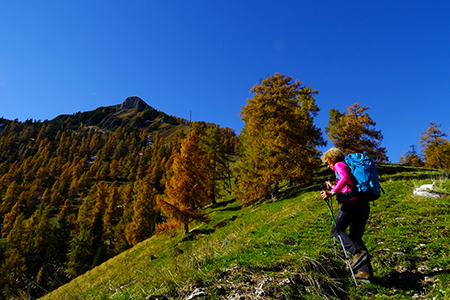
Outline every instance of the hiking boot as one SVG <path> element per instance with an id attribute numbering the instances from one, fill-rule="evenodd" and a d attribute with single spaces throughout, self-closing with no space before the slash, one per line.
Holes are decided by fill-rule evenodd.
<path id="1" fill-rule="evenodd" d="M 366 283 L 370 283 L 372 278 L 372 274 L 369 272 L 365 271 L 361 272 L 361 271 L 356 274 L 355 273 L 355 278 L 357 281 L 361 281 Z"/>
<path id="2" fill-rule="evenodd" d="M 356 270 L 360 268 L 363 262 L 370 258 L 369 253 L 365 250 L 363 250 L 354 255 L 353 261 L 351 266 L 353 270 Z"/>

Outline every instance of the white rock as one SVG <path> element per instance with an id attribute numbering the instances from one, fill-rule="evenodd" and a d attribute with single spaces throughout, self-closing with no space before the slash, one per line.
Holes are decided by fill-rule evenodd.
<path id="1" fill-rule="evenodd" d="M 202 296 L 206 296 L 206 294 L 205 290 L 201 288 L 196 288 L 198 289 L 195 289 L 193 293 L 187 298 L 185 299 L 189 300 Z"/>

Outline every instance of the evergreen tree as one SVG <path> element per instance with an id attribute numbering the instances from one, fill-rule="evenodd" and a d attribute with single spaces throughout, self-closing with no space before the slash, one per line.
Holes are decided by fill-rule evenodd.
<path id="1" fill-rule="evenodd" d="M 104 215 L 103 222 L 104 232 L 103 236 L 104 240 L 109 242 L 110 249 L 114 247 L 114 235 L 117 224 L 118 224 L 123 213 L 123 205 L 121 195 L 122 189 L 117 187 L 117 183 L 115 181 L 109 189 L 109 193 L 106 204 L 106 209 Z"/>
<path id="2" fill-rule="evenodd" d="M 93 237 L 93 245 L 92 243 L 93 252 L 95 252 L 94 260 L 92 266 L 94 267 L 100 264 L 106 260 L 106 248 L 104 244 L 103 235 L 104 231 L 103 224 L 103 217 L 105 213 L 107 206 L 107 201 L 109 197 L 109 189 L 104 181 L 100 181 L 95 187 L 94 200 L 95 198 L 95 205 L 92 211 L 91 220 L 91 226 L 90 230 Z"/>
<path id="3" fill-rule="evenodd" d="M 95 233 L 93 229 L 94 222 L 98 213 L 92 213 L 97 202 L 94 196 L 96 190 L 94 186 L 90 191 L 88 195 L 84 200 L 79 209 L 75 229 L 72 233 L 71 239 L 69 243 L 68 260 L 67 268 L 66 272 L 70 279 L 78 276 L 89 270 L 92 266 L 92 265 L 96 251 L 94 244 Z M 97 205 L 97 212 L 100 205 Z"/>
<path id="4" fill-rule="evenodd" d="M 24 250 L 23 254 L 25 258 L 26 268 L 26 274 L 29 281 L 28 286 L 28 293 L 34 297 L 38 297 L 42 295 L 42 289 L 35 284 L 38 274 L 44 263 L 44 259 L 51 233 L 51 227 L 49 215 L 51 208 L 49 204 L 46 208 L 42 205 L 41 205 L 25 223 L 22 238 L 22 246 Z"/>
<path id="5" fill-rule="evenodd" d="M 6 295 L 17 295 L 18 291 L 24 288 L 26 284 L 26 270 L 27 272 L 25 261 L 25 250 L 22 243 L 23 239 L 24 225 L 25 219 L 23 214 L 21 213 L 15 220 L 13 227 L 7 237 L 7 242 L 9 246 L 9 250 L 5 254 L 5 259 L 0 268 L 0 277 L 3 284 L 2 287 L 2 293 Z"/>
<path id="6" fill-rule="evenodd" d="M 51 291 L 64 284 L 69 280 L 66 274 L 67 254 L 69 247 L 70 234 L 74 227 L 76 219 L 72 204 L 69 200 L 66 200 L 58 216 L 58 222 L 52 229 L 49 234 L 48 246 L 46 246 L 43 264 L 37 275 L 36 280 L 37 284 L 46 290 Z"/>
<path id="7" fill-rule="evenodd" d="M 213 204 L 216 204 L 216 198 L 219 192 L 221 179 L 222 180 L 226 179 L 229 169 L 228 170 L 229 162 L 229 157 L 231 154 L 231 148 L 228 147 L 224 141 L 222 131 L 218 125 L 213 127 L 209 127 L 201 138 L 201 144 L 206 154 L 208 160 L 207 171 L 211 200 Z"/>
<path id="8" fill-rule="evenodd" d="M 72 237 L 69 244 L 68 261 L 66 273 L 69 278 L 74 278 L 84 273 L 90 269 L 92 265 L 93 259 L 95 253 L 92 246 L 94 237 L 91 232 L 90 228 L 83 227 L 80 232 Z"/>
<path id="9" fill-rule="evenodd" d="M 31 244 L 33 255 L 36 257 L 32 260 L 33 264 L 42 265 L 42 263 L 51 232 L 51 227 L 52 229 L 50 218 L 51 209 L 52 209 L 51 205 L 46 206 L 42 205 L 40 209 L 35 211 L 39 213 L 37 214 L 37 218 L 34 224 L 31 222 L 32 228 L 32 235 Z"/>
<path id="10" fill-rule="evenodd" d="M 152 236 L 154 231 L 156 216 L 154 208 L 156 204 L 155 200 L 156 192 L 148 182 L 148 180 L 141 180 L 135 184 L 135 198 L 133 202 L 133 214 L 131 222 L 126 226 L 126 234 L 128 242 L 133 246 Z"/>
<path id="11" fill-rule="evenodd" d="M 118 223 L 115 227 L 113 239 L 114 239 L 114 250 L 119 253 L 127 249 L 131 246 L 127 239 L 126 229 L 129 223 L 131 223 L 134 212 L 133 203 L 133 183 L 124 188 L 121 194 L 121 209 L 124 211 L 120 218 Z"/>
<path id="12" fill-rule="evenodd" d="M 163 163 L 167 155 L 167 151 L 164 138 L 160 137 L 159 134 L 155 134 L 154 142 L 152 145 L 152 152 L 151 159 L 149 167 L 149 176 L 150 184 L 156 188 L 156 190 L 162 193 L 164 188 L 162 187 L 164 186 L 161 182 L 163 178 L 164 172 L 164 167 Z"/>
<path id="13" fill-rule="evenodd" d="M 226 158 L 225 165 L 225 174 L 222 174 L 226 177 L 222 179 L 223 189 L 227 190 L 231 196 L 233 188 L 232 181 L 232 177 L 234 177 L 234 173 L 231 167 L 231 165 L 235 162 L 238 144 L 238 138 L 235 133 L 234 130 L 227 127 L 222 128 L 222 136 L 221 140 L 225 148 Z"/>

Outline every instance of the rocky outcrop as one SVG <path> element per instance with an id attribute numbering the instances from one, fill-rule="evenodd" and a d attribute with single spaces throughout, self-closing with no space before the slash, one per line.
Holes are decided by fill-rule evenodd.
<path id="1" fill-rule="evenodd" d="M 121 104 L 120 104 L 118 108 L 121 110 L 124 109 L 137 109 L 138 112 L 140 112 L 144 110 L 149 107 L 150 107 L 147 103 L 140 98 L 136 96 L 132 96 L 125 99 L 125 101 Z"/>

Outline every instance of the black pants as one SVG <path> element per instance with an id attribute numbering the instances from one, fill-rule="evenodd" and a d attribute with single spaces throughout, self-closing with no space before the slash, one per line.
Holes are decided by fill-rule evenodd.
<path id="1" fill-rule="evenodd" d="M 370 212 L 370 205 L 367 200 L 357 199 L 342 205 L 335 217 L 336 222 L 336 226 L 332 225 L 331 232 L 333 236 L 339 240 L 339 233 L 341 237 L 345 247 L 350 253 L 355 254 L 363 250 L 368 251 L 362 239 L 365 230 L 365 226 Z M 370 260 L 369 262 L 361 267 L 361 271 L 368 271 L 370 267 Z M 350 227 L 349 234 L 347 234 L 345 230 Z"/>

